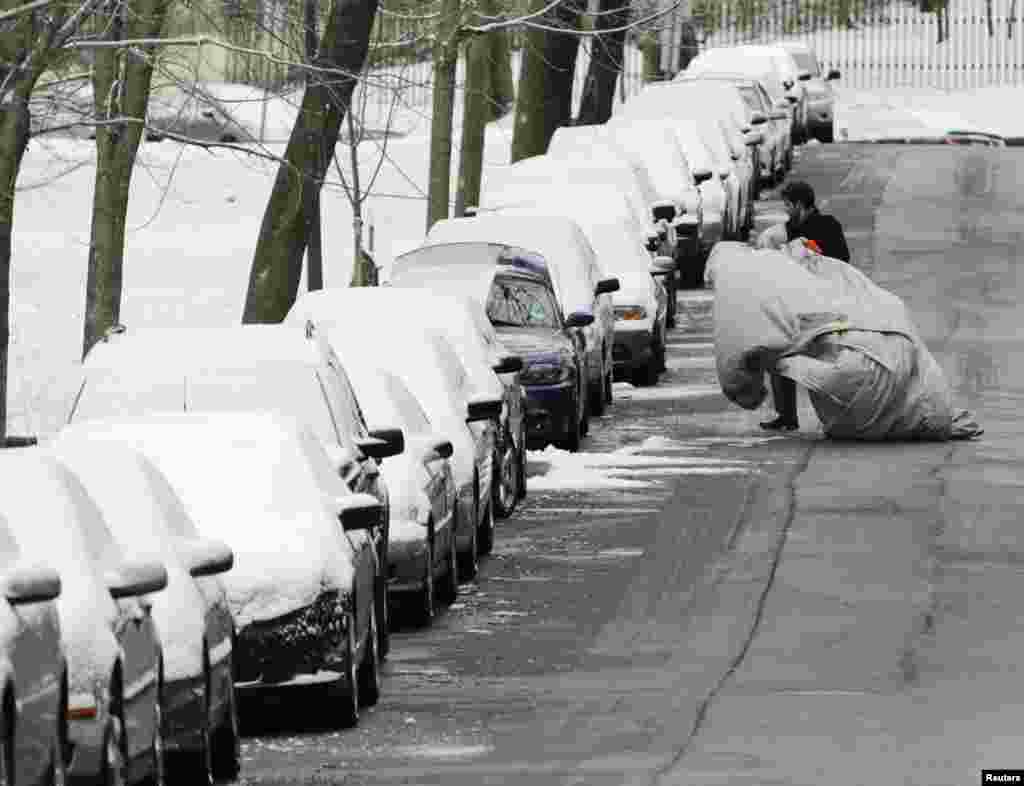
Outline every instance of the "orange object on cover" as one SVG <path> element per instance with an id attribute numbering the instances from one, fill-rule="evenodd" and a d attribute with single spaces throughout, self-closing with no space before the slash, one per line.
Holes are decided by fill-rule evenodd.
<path id="1" fill-rule="evenodd" d="M 815 240 L 811 239 L 805 239 L 804 241 L 805 247 L 814 252 L 823 255 L 822 249 Z"/>

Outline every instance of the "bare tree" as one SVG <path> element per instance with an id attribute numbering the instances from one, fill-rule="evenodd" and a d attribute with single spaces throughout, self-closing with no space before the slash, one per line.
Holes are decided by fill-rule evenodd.
<path id="1" fill-rule="evenodd" d="M 604 123 L 611 117 L 616 84 L 621 72 L 626 32 L 630 11 L 628 0 L 600 0 L 596 29 L 598 35 L 592 40 L 591 58 L 585 82 L 577 123 L 582 125 Z"/>
<path id="2" fill-rule="evenodd" d="M 7 379 L 10 330 L 10 279 L 15 187 L 19 171 L 30 137 L 30 99 L 35 86 L 46 69 L 60 56 L 62 48 L 99 6 L 99 0 L 85 0 L 68 4 L 53 2 L 37 2 L 26 5 L 17 0 L 0 0 L 0 23 L 4 32 L 0 37 L 0 440 L 6 439 L 7 403 Z"/>
<path id="3" fill-rule="evenodd" d="M 125 234 L 131 180 L 148 110 L 153 70 L 153 53 L 125 41 L 154 40 L 162 31 L 171 0 L 124 0 L 109 6 L 110 14 L 99 37 L 108 45 L 94 49 L 92 75 L 96 132 L 97 159 L 88 263 L 82 357 L 109 328 L 119 323 L 122 292 Z"/>
<path id="4" fill-rule="evenodd" d="M 436 221 L 449 217 L 452 141 L 452 130 L 454 106 L 456 71 L 458 55 L 458 36 L 460 32 L 460 0 L 441 0 L 441 17 L 436 34 L 434 57 L 433 105 L 429 167 L 429 186 L 427 212 L 427 231 Z"/>
<path id="5" fill-rule="evenodd" d="M 348 109 L 358 77 L 366 62 L 372 29 L 378 6 L 377 0 L 330 0 L 323 32 L 310 70 L 314 75 L 306 90 L 286 148 L 285 163 L 280 166 L 264 215 L 250 273 L 242 322 L 281 322 L 297 295 L 315 196 L 322 186 L 327 167 L 333 158 L 343 118 Z"/>

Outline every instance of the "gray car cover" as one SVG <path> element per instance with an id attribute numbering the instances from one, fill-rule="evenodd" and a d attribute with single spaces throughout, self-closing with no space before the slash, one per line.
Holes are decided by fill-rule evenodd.
<path id="1" fill-rule="evenodd" d="M 714 329 L 717 374 L 723 391 L 730 400 L 747 409 L 759 408 L 766 395 L 765 372 L 783 375 L 806 387 L 827 436 L 837 439 L 876 440 L 944 440 L 977 437 L 983 432 L 965 411 L 954 409 L 951 391 L 940 366 L 920 338 L 902 299 L 876 285 L 851 265 L 813 253 L 798 239 L 778 250 L 754 249 L 739 243 L 719 243 L 710 257 L 705 278 L 715 288 Z"/>

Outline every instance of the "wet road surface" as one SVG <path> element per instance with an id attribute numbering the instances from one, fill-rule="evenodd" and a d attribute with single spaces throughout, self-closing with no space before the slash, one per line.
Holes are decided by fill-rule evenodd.
<path id="1" fill-rule="evenodd" d="M 547 453 L 531 453 L 529 497 L 512 518 L 499 523 L 494 554 L 484 561 L 477 583 L 462 587 L 458 600 L 427 629 L 395 631 L 379 705 L 365 712 L 357 730 L 300 734 L 266 729 L 243 741 L 243 784 L 651 784 L 669 781 L 685 757 L 698 746 L 712 700 L 748 651 L 793 517 L 794 484 L 822 444 L 815 418 L 801 397 L 802 432 L 794 436 L 768 436 L 756 426 L 770 412 L 745 412 L 725 402 L 714 372 L 710 292 L 681 293 L 680 320 L 668 343 L 667 372 L 652 389 L 617 384 L 610 414 L 595 420 L 577 460 Z M 991 352 L 992 324 L 1010 341 L 1020 326 L 1011 304 L 1016 302 L 1015 255 L 1024 226 L 1011 195 L 1003 212 L 992 211 L 992 177 L 1016 175 L 1014 154 L 852 145 L 806 148 L 792 176 L 809 179 L 828 209 L 843 219 L 855 264 L 906 298 L 968 407 L 996 417 L 1005 400 L 1008 357 Z M 958 183 L 957 210 L 905 233 L 894 210 L 880 210 L 881 201 L 915 194 L 912 160 L 926 167 L 951 167 L 949 182 Z M 985 243 L 984 265 L 967 258 L 961 267 L 927 265 L 927 258 L 949 253 L 951 231 L 963 252 Z M 761 224 L 781 220 L 781 204 L 769 197 L 760 204 Z M 1017 411 L 1004 411 L 1007 431 Z M 948 203 L 948 193 L 923 196 Z M 677 782 L 707 783 L 709 775 Z"/>

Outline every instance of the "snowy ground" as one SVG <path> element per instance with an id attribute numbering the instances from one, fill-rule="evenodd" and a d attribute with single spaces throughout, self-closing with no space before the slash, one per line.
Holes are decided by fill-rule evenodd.
<path id="1" fill-rule="evenodd" d="M 128 225 L 122 321 L 128 325 L 216 325 L 238 323 L 256 238 L 276 169 L 275 163 L 235 151 L 186 148 L 172 142 L 144 144 L 134 181 Z M 90 141 L 39 137 L 30 144 L 18 182 L 13 243 L 10 433 L 46 433 L 58 427 L 72 391 L 74 365 L 79 358 L 94 171 L 94 146 Z M 952 94 L 934 90 L 900 91 L 840 90 L 836 136 L 852 140 L 906 133 L 918 134 L 978 126 L 1009 135 L 1024 134 L 1024 122 L 1015 116 L 1019 88 L 990 88 Z M 404 135 L 387 141 L 370 140 L 359 148 L 364 181 L 384 158 L 365 209 L 378 262 L 386 268 L 391 258 L 418 245 L 425 229 L 429 120 L 420 101 L 397 107 L 394 121 Z M 323 196 L 325 279 L 326 286 L 348 285 L 352 255 L 351 211 L 335 169 Z M 294 117 L 294 97 L 269 104 L 249 103 L 236 119 L 255 132 L 261 123 L 280 135 Z M 509 162 L 513 116 L 508 116 L 487 130 L 485 173 Z M 268 155 L 281 155 L 284 145 L 278 141 L 257 147 Z M 457 154 L 453 166 L 453 196 L 457 177 Z"/>

